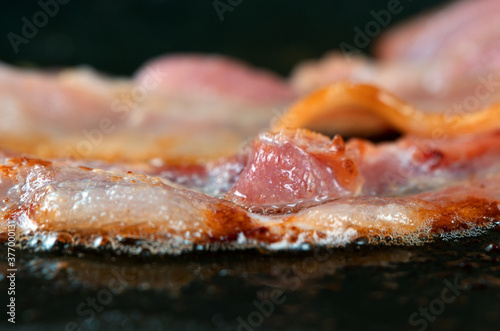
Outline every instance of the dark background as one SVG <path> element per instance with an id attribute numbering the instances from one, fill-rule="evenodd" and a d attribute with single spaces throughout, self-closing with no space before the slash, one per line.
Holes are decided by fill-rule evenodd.
<path id="1" fill-rule="evenodd" d="M 20 65 L 57 66 L 69 66 L 81 64 L 89 64 L 108 73 L 129 75 L 146 60 L 164 53 L 179 52 L 203 52 L 227 54 L 247 61 L 255 65 L 269 68 L 286 75 L 299 60 L 318 57 L 330 49 L 337 48 L 341 42 L 353 43 L 355 25 L 362 28 L 373 19 L 369 12 L 387 8 L 388 0 L 339 0 L 335 1 L 285 0 L 243 0 L 230 11 L 225 11 L 223 22 L 219 17 L 211 0 L 155 0 L 141 1 L 125 0 L 119 1 L 113 0 L 93 1 L 71 0 L 66 4 L 59 6 L 59 12 L 46 23 L 28 43 L 19 45 L 19 53 L 15 53 L 7 37 L 9 31 L 22 36 L 23 16 L 33 23 L 33 17 L 41 8 L 37 1 L 4 1 L 0 15 L 0 60 Z M 404 11 L 393 16 L 391 25 L 424 10 L 446 2 L 442 0 L 400 0 Z M 231 0 L 236 4 L 240 0 Z M 370 45 L 363 50 L 368 51 Z"/>

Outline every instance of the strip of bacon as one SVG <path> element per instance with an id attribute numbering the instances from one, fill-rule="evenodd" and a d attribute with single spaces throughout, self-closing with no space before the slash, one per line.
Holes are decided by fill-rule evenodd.
<path id="1" fill-rule="evenodd" d="M 379 133 L 391 127 L 401 132 L 427 137 L 433 137 L 441 135 L 454 136 L 458 135 L 492 131 L 500 128 L 500 103 L 491 105 L 480 111 L 461 113 L 443 110 L 442 112 L 436 113 L 421 110 L 406 103 L 391 93 L 369 85 L 359 85 L 347 83 L 339 83 L 322 88 L 292 105 L 288 112 L 276 121 L 273 127 L 276 131 L 286 128 L 298 128 L 307 127 L 323 132 L 329 132 L 352 135 L 371 133 Z"/>
<path id="2" fill-rule="evenodd" d="M 385 33 L 377 44 L 376 52 L 381 58 L 390 60 L 407 59 L 418 61 L 427 60 L 450 55 L 462 57 L 476 55 L 485 55 L 483 51 L 487 47 L 486 42 L 490 41 L 490 45 L 498 48 L 499 44 L 494 42 L 498 37 L 498 29 L 494 28 L 498 25 L 498 13 L 500 9 L 500 4 L 494 0 L 460 0 L 440 9 L 397 26 Z M 462 54 L 456 54 L 455 49 L 463 50 Z"/>
<path id="3" fill-rule="evenodd" d="M 151 82 L 151 73 L 159 72 L 166 73 L 166 79 L 162 79 L 153 89 L 168 96 L 187 95 L 208 98 L 219 98 L 223 96 L 227 98 L 233 98 L 241 102 L 252 104 L 258 103 L 264 106 L 274 106 L 279 103 L 286 104 L 296 96 L 288 85 L 276 76 L 266 71 L 252 68 L 241 62 L 218 55 L 179 54 L 166 56 L 150 61 L 137 71 L 134 79 L 138 85 L 146 85 Z"/>
<path id="4" fill-rule="evenodd" d="M 447 140 L 438 145 L 441 152 L 428 154 L 416 148 L 422 140 L 412 138 L 375 147 L 355 140 L 344 146 L 339 137 L 333 140 L 306 132 L 283 132 L 281 137 L 273 138 L 272 134 L 261 136 L 254 146 L 254 152 L 234 184 L 224 198 L 213 197 L 172 183 L 167 179 L 117 171 L 108 171 L 27 158 L 5 158 L 0 168 L 1 224 L 0 240 L 6 241 L 7 222 L 15 221 L 20 241 L 25 247 L 50 249 L 56 241 L 94 249 L 105 245 L 135 253 L 147 248 L 162 253 L 176 254 L 194 249 L 241 249 L 246 248 L 297 249 L 309 244 L 332 246 L 342 245 L 358 240 L 392 240 L 402 244 L 419 244 L 438 236 L 474 235 L 494 226 L 500 221 L 498 160 L 499 146 L 489 146 L 498 140 L 496 136 L 489 135 Z M 379 169 L 388 163 L 387 158 L 393 154 L 401 157 L 392 159 L 393 166 L 415 162 L 403 182 L 395 185 L 396 191 L 386 183 L 381 186 Z M 315 194 L 314 189 L 325 195 L 325 199 L 285 211 L 275 207 L 277 201 L 301 198 L 298 194 Z M 282 165 L 289 166 L 276 169 L 291 172 L 286 176 L 272 171 L 264 162 L 273 163 L 273 158 Z M 263 197 L 255 199 L 247 192 L 245 197 L 236 193 L 252 186 Z M 404 185 L 412 187 L 405 196 L 391 197 Z M 446 181 L 435 181 L 442 173 L 449 174 Z M 322 180 L 331 182 L 331 187 L 318 185 Z M 431 187 L 435 189 L 432 193 L 412 193 L 424 191 Z M 287 192 L 287 185 L 293 186 L 293 192 Z M 490 170 L 478 173 L 477 168 Z M 252 178 L 253 168 L 258 172 Z M 269 171 L 266 178 L 261 172 Z"/>
<path id="5" fill-rule="evenodd" d="M 77 159 L 96 159 L 112 161 L 142 162 L 157 158 L 168 164 L 198 164 L 220 157 L 234 154 L 240 145 L 267 127 L 278 111 L 295 97 L 293 91 L 283 80 L 268 72 L 251 68 L 237 61 L 224 58 L 220 56 L 176 55 L 151 62 L 139 71 L 133 80 L 105 78 L 88 69 L 82 69 L 48 72 L 15 69 L 4 65 L 0 67 L 0 114 L 4 120 L 0 124 L 0 147 L 45 158 L 73 157 Z"/>
<path id="6" fill-rule="evenodd" d="M 358 196 L 398 196 L 418 193 L 453 185 L 467 180 L 472 176 L 479 178 L 496 173 L 500 170 L 500 145 L 499 132 L 449 138 L 442 136 L 436 139 L 429 139 L 408 136 L 392 143 L 373 144 L 365 140 L 353 139 L 344 144 L 339 135 L 332 139 L 304 130 L 286 130 L 274 134 L 270 133 L 261 134 L 252 144 L 252 149 L 238 178 L 224 197 L 251 210 L 266 210 L 272 212 L 292 212 L 333 199 Z"/>
<path id="7" fill-rule="evenodd" d="M 500 102 L 500 52 L 499 33 L 500 29 L 499 2 L 494 0 L 479 0 L 477 1 L 458 1 L 437 11 L 396 27 L 382 36 L 380 42 L 375 43 L 377 52 L 380 57 L 374 60 L 347 52 L 334 52 L 317 61 L 310 61 L 300 64 L 294 71 L 291 81 L 297 90 L 304 94 L 333 83 L 347 81 L 358 83 L 372 84 L 385 88 L 408 102 L 422 109 L 435 111 L 452 110 L 472 111 L 481 109 L 492 103 Z"/>
<path id="8" fill-rule="evenodd" d="M 15 163 L 12 159 L 3 167 L 10 167 L 2 181 L 2 193 L 9 191 L 2 203 L 2 239 L 6 240 L 5 224 L 8 220 L 15 219 L 21 243 L 28 248 L 51 249 L 55 241 L 88 248 L 97 248 L 108 244 L 112 247 L 137 253 L 144 249 L 174 254 L 196 248 L 213 249 L 223 248 L 236 249 L 259 247 L 270 249 L 296 249 L 308 244 L 333 246 L 345 244 L 364 236 L 369 240 L 391 240 L 403 244 L 420 244 L 437 235 L 449 236 L 480 233 L 483 229 L 494 226 L 500 219 L 498 204 L 500 199 L 499 178 L 494 177 L 433 193 L 397 198 L 384 198 L 374 197 L 341 199 L 297 212 L 293 215 L 271 216 L 253 214 L 221 200 L 168 186 L 157 179 L 134 175 L 120 176 L 108 172 L 56 167 L 44 162 L 29 160 Z M 127 242 L 135 244 L 127 248 Z"/>
<path id="9" fill-rule="evenodd" d="M 52 165 L 90 169 L 100 169 L 124 175 L 131 172 L 159 178 L 169 185 L 188 189 L 229 200 L 246 208 L 261 210 L 263 206 L 270 209 L 295 211 L 307 205 L 315 205 L 334 198 L 364 195 L 379 196 L 391 196 L 413 194 L 456 184 L 473 176 L 480 178 L 499 171 L 500 143 L 499 132 L 453 137 L 440 136 L 433 138 L 406 136 L 394 142 L 374 144 L 363 139 L 352 139 L 345 143 L 339 135 L 332 139 L 303 129 L 298 130 L 285 130 L 275 133 L 263 133 L 235 156 L 196 166 L 178 166 L 138 163 L 110 163 L 95 161 L 52 161 Z"/>

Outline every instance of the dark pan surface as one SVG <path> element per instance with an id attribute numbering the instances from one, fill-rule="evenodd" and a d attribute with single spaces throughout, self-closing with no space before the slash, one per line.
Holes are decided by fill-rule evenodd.
<path id="1" fill-rule="evenodd" d="M 426 324 L 430 330 L 497 330 L 500 323 L 500 230 L 493 230 L 484 236 L 447 242 L 440 241 L 419 247 L 377 246 L 354 246 L 328 251 L 324 249 L 292 253 L 239 252 L 203 253 L 191 254 L 179 257 L 135 257 L 115 256 L 110 252 L 87 253 L 74 251 L 70 254 L 63 248 L 51 254 L 36 254 L 24 252 L 18 263 L 17 285 L 18 319 L 14 330 L 64 330 L 71 323 L 85 330 L 236 330 L 245 320 L 250 328 L 240 327 L 239 330 L 418 330 Z M 420 309 L 428 309 L 428 320 Z M 263 313 L 258 310 L 255 302 L 263 308 Z M 93 307 L 87 300 L 96 300 Z M 4 249 L 1 261 L 6 261 Z M 3 319 L 1 326 L 8 326 Z"/>

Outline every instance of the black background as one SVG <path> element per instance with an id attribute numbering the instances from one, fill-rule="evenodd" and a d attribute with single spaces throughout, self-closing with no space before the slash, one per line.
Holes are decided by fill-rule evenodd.
<path id="1" fill-rule="evenodd" d="M 353 43 L 355 26 L 362 28 L 373 19 L 370 12 L 387 8 L 388 0 L 339 0 L 335 1 L 285 0 L 243 0 L 230 11 L 225 11 L 223 22 L 219 17 L 211 0 L 155 0 L 141 1 L 125 0 L 119 1 L 113 0 L 93 1 L 71 0 L 66 5 L 60 5 L 59 12 L 49 20 L 27 44 L 21 44 L 16 55 L 7 37 L 10 32 L 20 35 L 23 23 L 21 19 L 25 17 L 32 23 L 33 17 L 41 8 L 37 1 L 13 1 L 3 2 L 0 14 L 0 60 L 20 65 L 55 66 L 69 66 L 81 64 L 88 64 L 108 73 L 126 75 L 130 74 L 147 59 L 166 53 L 177 52 L 206 52 L 227 54 L 247 61 L 255 65 L 269 68 L 286 75 L 299 60 L 318 57 L 326 51 L 338 47 L 341 42 Z M 442 0 L 400 0 L 404 11 L 392 17 L 391 25 L 426 9 L 447 2 Z M 371 44 L 363 50 L 369 51 Z"/>

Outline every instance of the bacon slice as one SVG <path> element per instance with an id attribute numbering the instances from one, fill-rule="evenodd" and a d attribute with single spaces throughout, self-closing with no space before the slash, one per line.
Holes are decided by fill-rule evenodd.
<path id="1" fill-rule="evenodd" d="M 294 93 L 284 81 L 270 73 L 250 68 L 239 62 L 218 56 L 177 55 L 153 61 L 138 72 L 133 80 L 105 78 L 88 69 L 79 69 L 48 73 L 10 68 L 4 65 L 0 67 L 0 114 L 5 120 L 0 125 L 0 147 L 45 158 L 73 157 L 79 159 L 97 159 L 111 161 L 142 162 L 158 158 L 167 163 L 199 164 L 219 157 L 233 155 L 240 145 L 267 127 L 277 112 L 294 98 Z"/>
<path id="2" fill-rule="evenodd" d="M 359 85 L 347 83 L 338 83 L 321 89 L 294 104 L 284 115 L 275 122 L 273 129 L 294 128 L 308 127 L 323 132 L 331 132 L 352 135 L 381 133 L 391 127 L 401 132 L 427 137 L 442 135 L 452 136 L 471 133 L 492 131 L 500 128 L 500 104 L 494 104 L 480 111 L 456 114 L 451 110 L 434 113 L 419 109 L 404 102 L 392 94 L 370 85 Z"/>
<path id="3" fill-rule="evenodd" d="M 394 60 L 403 58 L 415 61 L 433 59 L 440 57 L 452 55 L 456 56 L 489 55 L 484 53 L 485 48 L 498 47 L 498 29 L 496 29 L 498 22 L 498 13 L 500 9 L 500 4 L 494 0 L 459 0 L 441 9 L 401 24 L 385 33 L 378 42 L 376 50 L 378 55 L 383 59 Z M 465 51 L 461 54 L 455 54 L 454 49 L 460 49 Z M 485 44 L 489 42 L 489 47 Z"/>
<path id="4" fill-rule="evenodd" d="M 308 61 L 297 66 L 291 80 L 297 91 L 305 94 L 330 84 L 345 81 L 377 85 L 386 89 L 413 105 L 426 110 L 441 111 L 446 110 L 468 112 L 481 109 L 493 103 L 500 102 L 500 63 L 498 34 L 500 30 L 499 5 L 496 0 L 481 0 L 477 1 L 458 1 L 436 12 L 418 18 L 395 28 L 384 35 L 376 45 L 378 58 L 374 60 L 347 52 L 333 52 L 318 61 Z"/>
<path id="5" fill-rule="evenodd" d="M 391 240 L 403 244 L 419 244 L 438 236 L 474 235 L 497 225 L 500 220 L 497 162 L 500 150 L 498 146 L 489 147 L 490 143 L 499 140 L 494 136 L 479 136 L 461 140 L 451 139 L 439 145 L 442 155 L 439 159 L 415 149 L 418 138 L 373 147 L 355 140 L 343 145 L 339 137 L 333 140 L 306 132 L 283 132 L 273 143 L 273 135 L 263 136 L 253 146 L 253 155 L 263 153 L 271 156 L 258 159 L 250 157 L 230 190 L 221 198 L 190 190 L 165 178 L 137 175 L 120 170 L 110 171 L 80 167 L 60 161 L 53 162 L 24 158 L 5 158 L 0 169 L 0 195 L 4 197 L 1 203 L 2 229 L 12 220 L 16 223 L 20 242 L 27 248 L 50 249 L 56 241 L 89 248 L 97 248 L 105 245 L 133 253 L 146 249 L 162 253 L 176 254 L 194 249 L 241 249 L 246 248 L 297 249 L 306 244 L 337 246 L 359 240 Z M 405 165 L 409 154 L 416 160 L 413 171 L 405 180 L 410 189 L 401 197 L 391 197 L 395 192 L 389 184 L 379 186 L 381 162 L 391 153 L 404 156 L 392 160 L 397 165 Z M 297 176 L 285 176 L 266 184 L 267 177 L 273 179 L 278 174 L 271 172 L 264 178 L 257 172 L 271 169 L 265 165 L 256 169 L 258 181 L 246 173 L 258 161 L 274 162 L 271 157 L 282 158 L 282 163 L 303 168 L 294 170 Z M 276 202 L 296 202 L 297 194 L 308 194 L 312 188 L 323 194 L 325 199 L 287 210 L 276 208 Z M 335 179 L 334 188 L 303 186 L 303 175 L 311 176 L 313 184 L 323 177 L 327 180 Z M 263 195 L 262 202 L 250 197 L 227 201 L 232 197 L 243 198 L 234 192 L 252 187 Z M 359 174 L 346 170 L 346 159 L 359 167 Z M 442 172 L 450 174 L 446 181 L 434 181 Z M 285 190 L 288 184 L 295 185 L 292 196 Z M 430 188 L 437 189 L 431 193 L 416 193 Z M 478 149 L 466 149 L 471 144 L 484 147 Z M 1 230 L 0 237 L 6 241 L 6 230 Z M 462 154 L 456 151 L 456 145 L 463 146 Z M 490 170 L 478 173 L 476 167 Z M 407 155 L 397 150 L 407 148 Z M 355 181 L 363 175 L 363 182 Z M 469 179 L 472 173 L 478 179 Z M 397 189 L 405 186 L 398 182 Z M 356 182 L 361 191 L 352 185 Z M 268 148 L 274 143 L 275 150 Z"/>
<path id="6" fill-rule="evenodd" d="M 296 96 L 288 85 L 279 78 L 269 72 L 249 67 L 241 62 L 217 55 L 180 54 L 161 57 L 145 64 L 136 74 L 134 80 L 139 85 L 154 84 L 153 89 L 166 95 L 172 97 L 180 95 L 202 97 L 207 99 L 224 97 L 230 99 L 234 99 L 244 103 L 259 104 L 266 106 L 274 106 L 278 103 L 286 104 Z M 152 81 L 151 73 L 164 72 L 167 78 L 161 80 L 155 85 Z"/>
<path id="7" fill-rule="evenodd" d="M 385 198 L 373 197 L 340 199 L 300 211 L 292 215 L 269 216 L 250 213 L 232 204 L 192 192 L 173 188 L 156 179 L 135 175 L 119 176 L 108 172 L 57 167 L 37 161 L 28 160 L 22 163 L 6 163 L 12 177 L 16 171 L 18 180 L 10 177 L 10 185 L 1 180 L 3 193 L 19 184 L 18 192 L 11 192 L 2 204 L 2 230 L 8 219 L 17 219 L 17 231 L 23 246 L 50 250 L 56 241 L 89 248 L 97 248 L 106 245 L 135 254 L 147 248 L 154 252 L 175 254 L 197 248 L 212 249 L 239 249 L 257 247 L 269 249 L 290 249 L 303 248 L 304 243 L 331 246 L 342 245 L 362 237 L 376 241 L 393 241 L 399 244 L 419 244 L 436 236 L 475 235 L 494 225 L 500 220 L 498 183 L 500 178 L 495 177 L 436 192 L 399 198 Z M 2 239 L 6 240 L 6 233 L 2 231 Z"/>
<path id="8" fill-rule="evenodd" d="M 269 133 L 260 135 L 252 145 L 252 150 L 237 180 L 225 196 L 229 200 L 253 210 L 266 208 L 271 210 L 292 212 L 305 207 L 319 204 L 327 200 L 358 196 L 397 196 L 416 193 L 444 187 L 466 180 L 471 176 L 478 178 L 495 173 L 499 170 L 500 146 L 499 132 L 450 138 L 442 136 L 437 139 L 430 139 L 407 136 L 393 143 L 374 144 L 360 139 L 353 139 L 344 144 L 339 135 L 332 139 L 304 130 L 288 130 L 273 134 Z"/>

